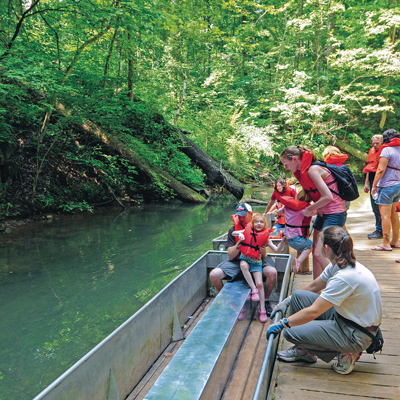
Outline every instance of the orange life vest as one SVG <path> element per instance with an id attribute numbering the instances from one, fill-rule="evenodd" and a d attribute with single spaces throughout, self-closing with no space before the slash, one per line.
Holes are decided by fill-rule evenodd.
<path id="1" fill-rule="evenodd" d="M 271 230 L 267 228 L 262 231 L 257 231 L 248 223 L 244 231 L 245 240 L 241 242 L 238 248 L 245 256 L 257 259 L 261 259 L 260 252 L 261 247 L 265 245 L 268 241 Z"/>
<path id="2" fill-rule="evenodd" d="M 324 160 L 327 164 L 334 164 L 339 166 L 343 164 L 348 158 L 348 155 L 346 154 L 343 154 L 339 155 L 332 155 L 326 158 L 328 159 Z"/>
<path id="3" fill-rule="evenodd" d="M 300 170 L 294 171 L 294 175 L 297 179 L 305 191 L 310 195 L 311 199 L 315 202 L 319 200 L 321 196 L 315 184 L 308 174 L 308 170 L 311 165 L 313 161 L 313 154 L 309 151 L 305 151 L 302 155 L 301 166 Z"/>
<path id="4" fill-rule="evenodd" d="M 379 161 L 377 156 L 378 156 L 379 151 L 375 151 L 374 147 L 372 147 L 369 151 L 363 172 L 364 173 L 376 172 L 378 165 Z"/>

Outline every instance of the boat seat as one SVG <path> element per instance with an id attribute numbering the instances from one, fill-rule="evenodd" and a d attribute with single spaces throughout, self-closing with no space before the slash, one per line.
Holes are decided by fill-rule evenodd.
<path id="1" fill-rule="evenodd" d="M 224 389 L 239 350 L 251 321 L 251 312 L 240 313 L 245 306 L 248 312 L 254 303 L 248 301 L 249 287 L 245 281 L 227 282 L 223 288 L 163 371 L 145 397 L 146 400 L 176 400 L 219 399 Z M 244 313 L 248 318 L 242 318 Z"/>

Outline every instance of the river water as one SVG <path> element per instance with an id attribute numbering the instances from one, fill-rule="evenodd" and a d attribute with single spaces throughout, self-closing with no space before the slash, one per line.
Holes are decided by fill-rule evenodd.
<path id="1" fill-rule="evenodd" d="M 224 199 L 211 204 L 195 205 L 174 204 L 160 205 L 149 205 L 123 212 L 116 210 L 34 224 L 15 233 L 0 236 L 0 400 L 30 400 L 114 330 L 163 288 L 175 277 L 207 251 L 212 249 L 212 239 L 226 232 L 231 225 L 230 215 L 235 211 L 235 202 Z M 259 206 L 254 211 L 262 211 L 265 207 Z"/>

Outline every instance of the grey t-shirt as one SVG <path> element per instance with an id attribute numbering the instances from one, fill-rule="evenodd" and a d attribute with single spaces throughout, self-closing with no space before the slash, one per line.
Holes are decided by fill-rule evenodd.
<path id="1" fill-rule="evenodd" d="M 377 187 L 389 187 L 400 184 L 400 170 L 393 169 L 388 167 L 394 167 L 400 169 L 400 149 L 399 145 L 394 147 L 387 147 L 382 150 L 380 157 L 384 157 L 389 159 L 388 166 L 382 178 L 378 183 Z"/>

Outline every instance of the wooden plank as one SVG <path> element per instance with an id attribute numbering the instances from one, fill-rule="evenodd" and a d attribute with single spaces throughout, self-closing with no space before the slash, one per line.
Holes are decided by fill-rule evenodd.
<path id="1" fill-rule="evenodd" d="M 332 380 L 336 382 L 342 381 L 356 383 L 364 383 L 369 384 L 372 378 L 374 380 L 379 380 L 379 385 L 398 387 L 400 396 L 400 366 L 391 367 L 390 365 L 377 364 L 357 362 L 353 373 L 349 376 L 332 374 L 331 368 L 331 364 L 324 363 L 320 360 L 316 364 L 312 364 L 312 367 L 305 366 L 304 363 L 293 363 L 289 365 L 286 363 L 281 363 L 280 368 L 280 376 L 290 375 L 295 377 L 296 380 L 309 378 L 311 374 L 316 379 Z"/>
<path id="2" fill-rule="evenodd" d="M 330 393 L 328 395 L 322 391 L 317 391 L 305 390 L 294 388 L 280 387 L 276 389 L 275 396 L 275 400 L 287 400 L 291 399 L 295 400 L 299 399 L 310 400 L 320 400 L 324 398 L 327 400 L 369 400 L 374 399 L 369 396 L 355 395 L 349 395 Z M 379 397 L 379 399 L 394 400 L 392 399 L 383 397 Z"/>
<path id="3" fill-rule="evenodd" d="M 267 342 L 265 339 L 264 325 L 270 326 L 270 321 L 266 324 L 261 324 L 258 320 L 254 320 L 250 326 L 247 336 L 242 347 L 229 382 L 228 383 L 221 400 L 237 400 L 249 398 L 244 394 L 250 390 L 253 394 L 256 385 L 260 370 L 263 356 L 264 355 Z M 256 312 L 256 317 L 258 317 L 258 313 Z M 259 361 L 261 355 L 261 363 Z"/>
<path id="4" fill-rule="evenodd" d="M 330 393 L 350 395 L 358 395 L 367 396 L 374 399 L 380 399 L 384 398 L 393 399 L 399 399 L 399 395 L 400 391 L 398 386 L 384 386 L 379 384 L 380 377 L 372 380 L 373 384 L 353 382 L 351 379 L 347 379 L 346 384 L 341 383 L 343 376 L 339 374 L 335 374 L 336 379 L 328 380 L 324 378 L 325 374 L 322 374 L 323 370 L 314 369 L 312 376 L 306 374 L 302 375 L 301 379 L 297 379 L 296 374 L 288 375 L 279 375 L 279 385 L 294 388 L 306 390 L 317 391 L 324 393 Z M 347 378 L 352 376 L 350 374 Z"/>

